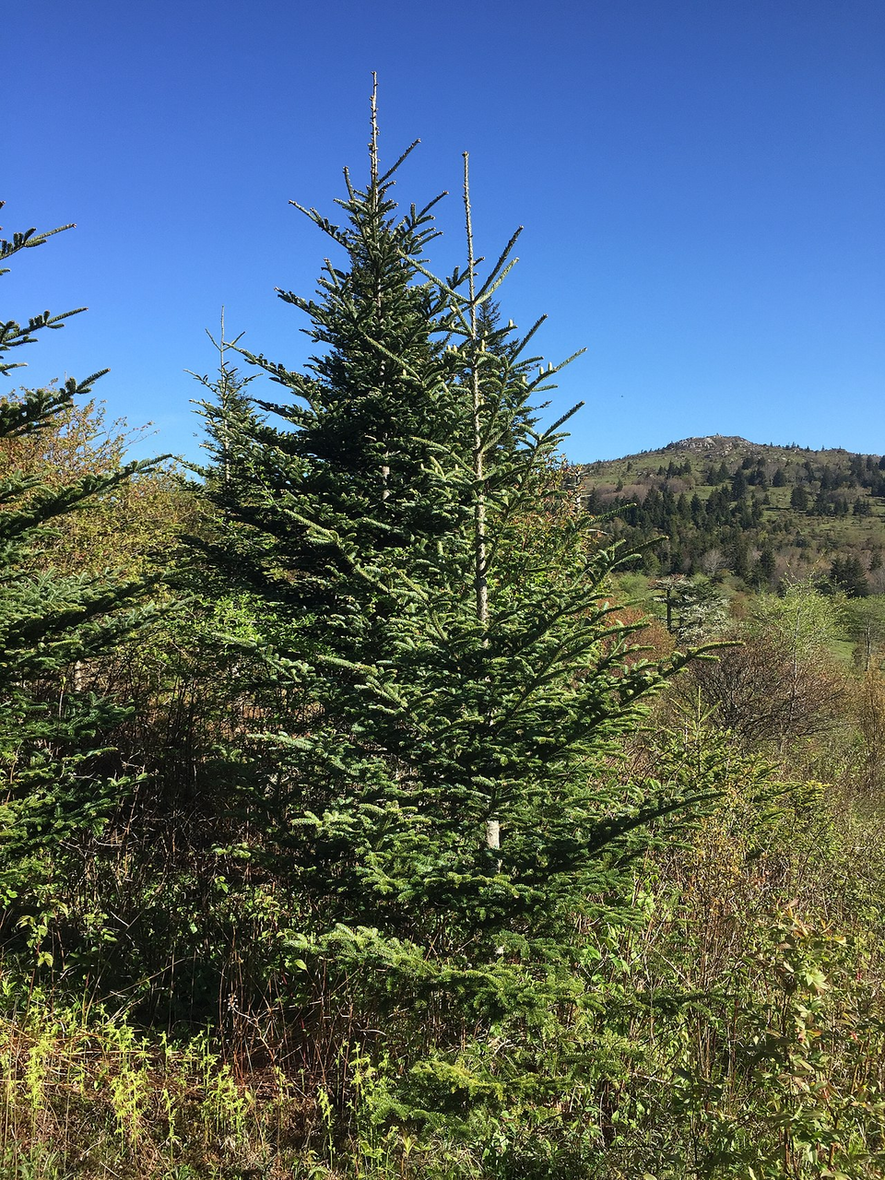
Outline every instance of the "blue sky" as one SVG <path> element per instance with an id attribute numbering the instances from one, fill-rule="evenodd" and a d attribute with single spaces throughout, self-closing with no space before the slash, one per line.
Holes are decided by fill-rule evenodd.
<path id="1" fill-rule="evenodd" d="M 441 213 L 440 271 L 460 256 L 462 214 L 457 200 L 462 151 L 470 150 L 475 223 L 481 252 L 494 256 L 516 225 L 525 225 L 518 267 L 501 292 L 502 311 L 525 327 L 547 312 L 538 348 L 554 362 L 584 346 L 588 351 L 563 374 L 553 411 L 585 399 L 565 451 L 575 462 L 614 457 L 694 434 L 739 434 L 757 441 L 885 452 L 885 227 L 885 7 L 880 0 L 561 0 L 449 6 L 331 0 L 322 6 L 294 0 L 156 0 L 152 5 L 48 0 L 19 9 L 6 29 L 2 93 L 6 129 L 0 183 L 4 231 L 77 222 L 77 229 L 17 258 L 1 286 L 3 319 L 85 305 L 91 310 L 30 349 L 23 385 L 111 367 L 99 388 L 111 414 L 155 423 L 156 435 L 139 450 L 197 453 L 196 386 L 183 370 L 211 371 L 215 359 L 203 329 L 215 329 L 224 303 L 229 334 L 245 332 L 244 344 L 296 369 L 309 351 L 300 314 L 274 297 L 275 286 L 311 294 L 330 243 L 287 203 L 292 199 L 331 212 L 345 164 L 364 177 L 371 70 L 378 71 L 382 154 L 389 164 L 414 137 L 423 141 L 401 173 L 397 190 L 405 204 L 450 191 Z"/>

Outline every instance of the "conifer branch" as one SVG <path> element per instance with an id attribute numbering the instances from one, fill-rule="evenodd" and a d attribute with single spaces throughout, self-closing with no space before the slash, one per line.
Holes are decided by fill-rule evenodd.
<path id="1" fill-rule="evenodd" d="M 496 288 L 499 284 L 495 280 L 502 268 L 507 263 L 505 274 L 518 262 L 518 258 L 508 261 L 510 254 L 524 227 L 520 226 L 512 235 L 486 279 L 481 289 L 481 294 L 488 294 L 490 286 L 494 283 Z"/>

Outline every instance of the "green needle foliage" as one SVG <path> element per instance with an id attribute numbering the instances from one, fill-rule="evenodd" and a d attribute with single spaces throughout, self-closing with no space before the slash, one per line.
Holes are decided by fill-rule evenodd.
<path id="1" fill-rule="evenodd" d="M 110 745 L 108 735 L 126 714 L 127 708 L 102 696 L 96 671 L 99 662 L 151 614 L 139 601 L 145 595 L 145 584 L 53 572 L 46 550 L 54 522 L 150 466 L 144 463 L 125 466 L 103 475 L 87 474 L 69 484 L 54 487 L 37 477 L 16 473 L 13 466 L 0 483 L 0 773 L 4 785 L 0 814 L 0 888 L 6 901 L 27 893 L 36 882 L 35 864 L 84 832 L 99 827 L 134 779 Z M 80 382 L 70 378 L 61 390 L 38 390 L 0 402 L 0 444 L 52 427 L 74 398 L 89 393 L 101 372 Z M 0 326 L 0 357 L 13 347 L 34 342 L 37 330 L 57 328 L 75 311 L 54 316 L 47 312 L 30 319 L 26 329 L 12 320 Z M 52 233 L 29 231 L 0 242 L 0 258 L 6 260 L 25 249 L 43 244 Z M 0 367 L 4 375 L 18 365 L 4 362 Z"/>

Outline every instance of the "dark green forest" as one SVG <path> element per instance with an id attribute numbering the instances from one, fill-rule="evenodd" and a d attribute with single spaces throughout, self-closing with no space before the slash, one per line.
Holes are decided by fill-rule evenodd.
<path id="1" fill-rule="evenodd" d="M 0 1175 L 30 1180 L 73 1177 L 574 1180 L 879 1177 L 885 1169 L 885 1004 L 881 898 L 885 881 L 885 619 L 881 581 L 885 459 L 710 439 L 606 464 L 567 465 L 560 450 L 570 413 L 548 428 L 538 418 L 558 371 L 507 318 L 507 278 L 517 234 L 490 265 L 475 242 L 465 156 L 463 261 L 451 275 L 433 270 L 434 206 L 394 202 L 402 162 L 383 172 L 373 138 L 365 184 L 350 179 L 332 217 L 307 207 L 325 263 L 312 296 L 278 290 L 311 342 L 311 360 L 299 369 L 218 335 L 209 372 L 194 341 L 206 461 L 199 469 L 169 458 L 127 463 L 130 427 L 105 420 L 96 374 L 36 390 L 14 389 L 17 363 L 76 311 L 0 323 L 0 701 L 0 1080 Z M 50 243 L 57 230 L 17 232 L 0 244 L 4 273 Z"/>

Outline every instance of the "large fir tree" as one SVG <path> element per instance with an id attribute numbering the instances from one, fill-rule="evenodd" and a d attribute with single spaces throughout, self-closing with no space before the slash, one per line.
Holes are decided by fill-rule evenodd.
<path id="1" fill-rule="evenodd" d="M 303 983 L 301 1024 L 313 1042 L 373 1038 L 383 1011 L 403 1025 L 444 1005 L 469 1026 L 503 1018 L 523 1020 L 574 991 L 568 935 L 577 913 L 594 910 L 636 848 L 642 826 L 686 806 L 690 790 L 619 780 L 611 766 L 621 737 L 637 724 L 639 701 L 682 661 L 657 668 L 633 653 L 606 581 L 620 554 L 599 547 L 590 523 L 550 477 L 561 426 L 539 432 L 531 406 L 555 370 L 524 354 L 527 342 L 487 310 L 510 266 L 511 243 L 483 281 L 474 258 L 466 177 L 468 263 L 445 282 L 432 277 L 423 256 L 433 231 L 428 207 L 396 219 L 390 188 L 395 170 L 380 175 L 374 117 L 369 184 L 361 191 L 348 180 L 344 229 L 311 210 L 308 215 L 347 255 L 346 267 L 327 267 L 317 301 L 281 294 L 310 317 L 309 335 L 322 348 L 304 374 L 245 353 L 295 396 L 293 403 L 259 405 L 284 423 L 276 429 L 241 407 L 223 422 L 213 413 L 216 466 L 208 485 L 219 515 L 218 541 L 202 548 L 251 597 L 260 654 L 279 703 L 249 761 L 239 740 L 233 750 L 258 834 L 230 852 L 271 869 L 297 902 L 280 954 Z M 425 1065 L 431 1091 L 449 1067 L 442 1044 Z M 334 981 L 348 994 L 344 1025 L 327 1013 Z M 264 780 L 254 774 L 261 746 L 274 752 Z M 219 465 L 235 455 L 236 477 L 220 479 Z M 447 1037 L 463 1037 L 459 1020 L 446 1020 Z M 222 455 L 220 437 L 237 443 Z"/>

